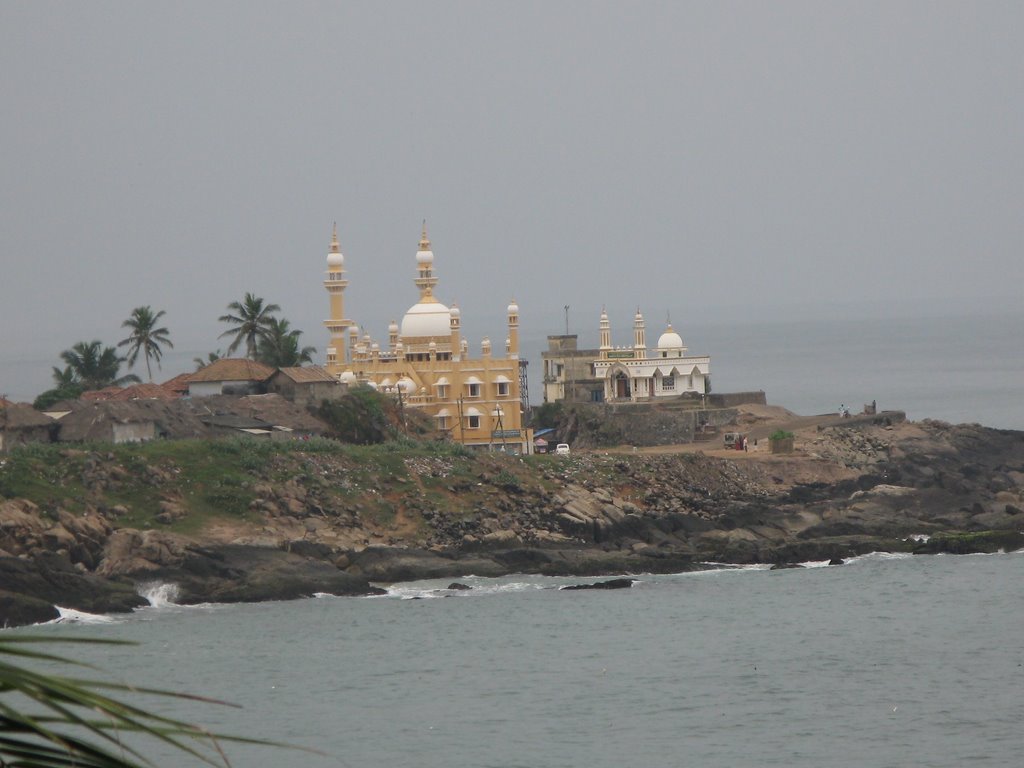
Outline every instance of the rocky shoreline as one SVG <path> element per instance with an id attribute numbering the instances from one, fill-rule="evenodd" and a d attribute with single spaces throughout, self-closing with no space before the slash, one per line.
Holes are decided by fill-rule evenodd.
<path id="1" fill-rule="evenodd" d="M 58 606 L 96 613 L 128 611 L 146 603 L 141 584 L 174 583 L 181 603 L 279 600 L 316 594 L 363 595 L 379 593 L 379 584 L 416 579 L 521 573 L 590 576 L 686 571 L 710 562 L 791 564 L 811 560 L 836 561 L 873 551 L 930 553 L 1013 551 L 1024 547 L 1024 433 L 934 422 L 906 423 L 898 413 L 883 418 L 841 421 L 822 419 L 798 429 L 795 454 L 741 453 L 688 445 L 656 452 L 597 450 L 564 457 L 483 455 L 400 444 L 362 453 L 317 445 L 304 449 L 198 447 L 211 453 L 196 458 L 180 447 L 68 450 L 33 461 L 7 459 L 0 479 L 0 627 L 54 620 Z M 212 469 L 206 477 L 191 460 Z"/>

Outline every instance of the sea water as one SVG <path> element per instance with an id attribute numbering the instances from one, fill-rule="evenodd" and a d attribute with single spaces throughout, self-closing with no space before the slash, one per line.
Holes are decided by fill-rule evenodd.
<path id="1" fill-rule="evenodd" d="M 186 702 L 158 702 L 162 710 L 218 730 L 298 744 L 322 751 L 327 756 L 235 745 L 227 747 L 234 766 L 332 766 L 405 768 L 612 768 L 653 766 L 756 767 L 1020 765 L 1024 716 L 1024 553 L 981 556 L 863 556 L 840 566 L 774 571 L 759 567 L 640 577 L 629 591 L 560 591 L 559 586 L 593 579 L 528 577 L 462 578 L 470 591 L 448 591 L 449 580 L 395 585 L 386 597 L 313 599 L 252 605 L 180 607 L 167 602 L 106 623 L 64 622 L 16 632 L 135 640 L 132 648 L 74 647 L 73 651 L 124 682 L 200 693 L 243 705 L 238 709 Z M 181 757 L 154 747 L 162 765 L 188 765 Z"/>

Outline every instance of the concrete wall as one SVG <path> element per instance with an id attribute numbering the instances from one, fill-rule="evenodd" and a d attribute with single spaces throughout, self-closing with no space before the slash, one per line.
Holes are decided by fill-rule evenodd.
<path id="1" fill-rule="evenodd" d="M 116 423 L 112 424 L 112 437 L 114 443 L 122 443 L 139 442 L 151 440 L 155 439 L 155 426 L 154 422 L 132 422 L 130 423 Z"/>

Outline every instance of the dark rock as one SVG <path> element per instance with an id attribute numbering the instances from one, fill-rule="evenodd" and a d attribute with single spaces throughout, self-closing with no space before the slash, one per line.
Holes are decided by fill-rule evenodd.
<path id="1" fill-rule="evenodd" d="M 0 590 L 0 628 L 7 628 L 51 621 L 59 617 L 59 612 L 52 603 L 23 594 Z"/>
<path id="2" fill-rule="evenodd" d="M 828 564 L 829 566 L 842 565 L 845 563 L 844 559 L 840 557 L 833 557 Z"/>
<path id="3" fill-rule="evenodd" d="M 632 587 L 634 580 L 629 578 L 620 578 L 589 584 L 583 584 L 563 586 L 559 589 L 566 591 L 573 590 L 598 590 L 627 589 Z"/>
<path id="4" fill-rule="evenodd" d="M 147 604 L 146 600 L 136 593 L 134 583 L 124 580 L 107 579 L 90 574 L 82 574 L 68 558 L 48 552 L 38 552 L 32 559 L 0 557 L 0 583 L 7 594 L 19 595 L 49 604 L 91 613 L 110 613 L 127 612 Z"/>
<path id="5" fill-rule="evenodd" d="M 469 586 L 458 582 L 454 582 L 449 584 L 447 588 L 449 590 L 461 591 L 473 589 Z"/>
<path id="6" fill-rule="evenodd" d="M 205 602 L 254 602 L 295 599 L 322 593 L 342 596 L 380 594 L 385 591 L 371 586 L 366 578 L 340 570 L 328 561 L 321 561 L 273 548 L 238 545 L 227 545 L 218 547 L 190 549 L 180 566 L 163 568 L 145 573 L 147 579 L 173 582 L 179 586 L 179 602 L 186 604 Z"/>

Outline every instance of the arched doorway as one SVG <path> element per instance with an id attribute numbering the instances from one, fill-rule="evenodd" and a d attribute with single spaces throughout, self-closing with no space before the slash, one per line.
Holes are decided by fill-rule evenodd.
<path id="1" fill-rule="evenodd" d="M 613 378 L 614 395 L 617 399 L 621 398 L 626 399 L 630 398 L 631 394 L 629 377 L 625 373 L 620 371 L 615 374 Z"/>

